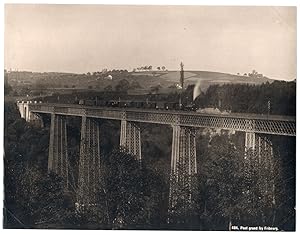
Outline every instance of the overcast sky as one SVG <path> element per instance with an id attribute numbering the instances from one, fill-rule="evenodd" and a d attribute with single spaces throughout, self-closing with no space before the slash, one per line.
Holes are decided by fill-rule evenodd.
<path id="1" fill-rule="evenodd" d="M 100 71 L 104 68 L 113 69 L 130 69 L 144 65 L 165 66 L 170 70 L 180 69 L 179 65 L 182 60 L 186 70 L 200 70 L 239 73 L 249 72 L 254 69 L 272 78 L 291 80 L 296 78 L 296 7 L 215 7 L 193 6 L 114 6 L 92 5 L 5 5 L 5 69 L 11 69 L 38 71 L 49 71 L 85 73 L 89 71 Z"/>

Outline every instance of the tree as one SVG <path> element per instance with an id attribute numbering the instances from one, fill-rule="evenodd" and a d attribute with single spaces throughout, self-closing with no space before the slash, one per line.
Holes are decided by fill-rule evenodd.
<path id="1" fill-rule="evenodd" d="M 38 225 L 47 224 L 60 221 L 61 219 L 65 218 L 66 214 L 66 206 L 64 198 L 62 185 L 61 180 L 57 175 L 52 174 L 48 175 L 44 175 L 37 169 L 33 167 L 28 167 L 25 171 L 21 180 L 19 183 L 18 192 L 21 196 L 19 202 L 23 209 L 27 218 L 29 223 L 33 225 Z M 73 206 L 72 203 L 67 206 L 70 208 Z"/>
<path id="2" fill-rule="evenodd" d="M 136 81 L 133 81 L 131 84 L 130 88 L 133 89 L 137 89 L 142 88 L 140 84 Z"/>
<path id="3" fill-rule="evenodd" d="M 49 142 L 48 137 L 48 133 L 25 122 L 25 120 L 20 118 L 14 105 L 6 103 L 5 108 L 6 119 L 5 132 L 6 139 L 5 144 L 4 174 L 5 195 L 5 199 L 4 203 L 6 220 L 4 226 L 12 228 L 20 227 L 22 228 L 41 227 L 46 227 L 50 224 L 55 223 L 60 224 L 71 212 L 73 203 L 69 201 L 63 191 L 62 187 L 61 180 L 57 175 L 47 174 L 47 146 Z M 30 138 L 30 144 L 28 141 Z"/>
<path id="4" fill-rule="evenodd" d="M 131 155 L 127 153 L 125 149 L 118 150 L 115 150 L 104 159 L 103 172 L 104 187 L 106 193 L 106 197 L 110 222 L 114 228 L 144 228 L 154 223 L 161 222 L 156 219 L 160 217 L 160 212 L 162 192 L 165 186 L 162 180 L 158 177 L 156 173 L 147 168 Z"/>
<path id="5" fill-rule="evenodd" d="M 242 195 L 241 185 L 242 179 L 242 169 L 241 164 L 243 160 L 243 154 L 240 154 L 226 136 L 217 136 L 212 139 L 204 162 L 203 173 L 199 176 L 203 179 L 201 188 L 205 191 L 203 196 L 207 195 L 208 196 L 203 198 L 204 202 L 203 206 L 204 208 L 201 217 L 206 219 L 206 223 L 210 223 L 218 218 L 223 220 L 222 230 L 224 229 L 228 229 L 228 224 L 238 219 L 240 202 Z"/>
<path id="6" fill-rule="evenodd" d="M 11 86 L 12 85 L 6 84 L 5 83 L 4 90 L 4 94 L 7 95 L 13 90 Z"/>
<path id="7" fill-rule="evenodd" d="M 4 82 L 5 80 L 4 85 L 4 94 L 7 95 L 12 91 L 12 87 L 9 85 L 8 80 L 8 76 L 6 72 L 5 71 L 4 78 Z"/>
<path id="8" fill-rule="evenodd" d="M 126 92 L 130 87 L 130 83 L 125 79 L 123 79 L 116 85 L 115 90 L 117 91 L 121 91 Z"/>

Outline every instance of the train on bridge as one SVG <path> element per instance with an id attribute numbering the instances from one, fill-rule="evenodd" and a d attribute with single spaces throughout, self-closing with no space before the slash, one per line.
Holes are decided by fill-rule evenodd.
<path id="1" fill-rule="evenodd" d="M 129 108 L 149 110 L 158 110 L 183 111 L 204 113 L 211 114 L 228 114 L 232 112 L 229 110 L 223 110 L 220 104 L 213 106 L 202 108 L 197 104 L 186 97 L 182 97 L 181 105 L 179 101 L 179 96 L 175 95 L 156 95 L 130 95 L 121 93 L 111 92 L 105 92 L 100 94 L 93 92 L 81 94 L 65 94 L 55 95 L 44 97 L 40 100 L 44 103 L 75 104 L 85 106 L 91 106 L 119 108 Z"/>
<path id="2" fill-rule="evenodd" d="M 127 100 L 120 100 L 122 99 L 116 100 L 100 100 L 96 98 L 94 99 L 82 99 L 75 101 L 76 104 L 90 106 L 112 107 L 127 108 L 134 108 L 147 109 L 168 110 L 175 110 L 192 111 L 196 111 L 197 109 L 194 103 L 189 104 L 185 105 L 185 104 L 180 105 L 179 102 L 173 102 L 157 101 L 153 101 L 145 100 L 147 101 Z"/>
<path id="3" fill-rule="evenodd" d="M 90 106 L 110 107 L 127 108 L 149 109 L 164 110 L 187 111 L 202 113 L 213 114 L 218 114 L 227 115 L 231 113 L 231 111 L 225 110 L 221 111 L 220 109 L 216 108 L 208 107 L 210 108 L 199 108 L 194 104 L 196 103 L 185 104 L 181 104 L 180 106 L 179 102 L 152 101 L 146 100 L 147 101 L 127 100 L 106 100 L 100 99 L 94 98 L 96 99 L 82 99 L 75 101 L 75 104 Z"/>

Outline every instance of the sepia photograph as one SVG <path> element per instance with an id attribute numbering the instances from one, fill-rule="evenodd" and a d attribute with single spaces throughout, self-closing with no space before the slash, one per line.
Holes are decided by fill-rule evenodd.
<path id="1" fill-rule="evenodd" d="M 50 3 L 4 3 L 4 54 L 3 147 L 3 229 L 150 230 L 175 231 L 296 231 L 296 87 L 297 65 L 297 6 L 190 5 L 152 4 L 55 4 Z"/>

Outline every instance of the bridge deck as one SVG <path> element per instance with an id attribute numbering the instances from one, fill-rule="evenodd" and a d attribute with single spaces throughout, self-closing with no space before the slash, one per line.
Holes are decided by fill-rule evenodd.
<path id="1" fill-rule="evenodd" d="M 220 114 L 199 113 L 188 111 L 179 111 L 130 108 L 116 108 L 92 106 L 87 106 L 71 104 L 41 103 L 35 104 L 31 103 L 29 106 L 30 111 L 36 113 L 53 113 L 61 115 L 78 116 L 84 116 L 103 119 L 109 119 L 120 120 L 125 119 L 129 121 L 161 124 L 178 125 L 196 127 L 205 127 L 218 128 L 228 130 L 244 131 L 278 135 L 296 136 L 296 118 L 291 116 L 267 115 L 242 113 Z"/>

